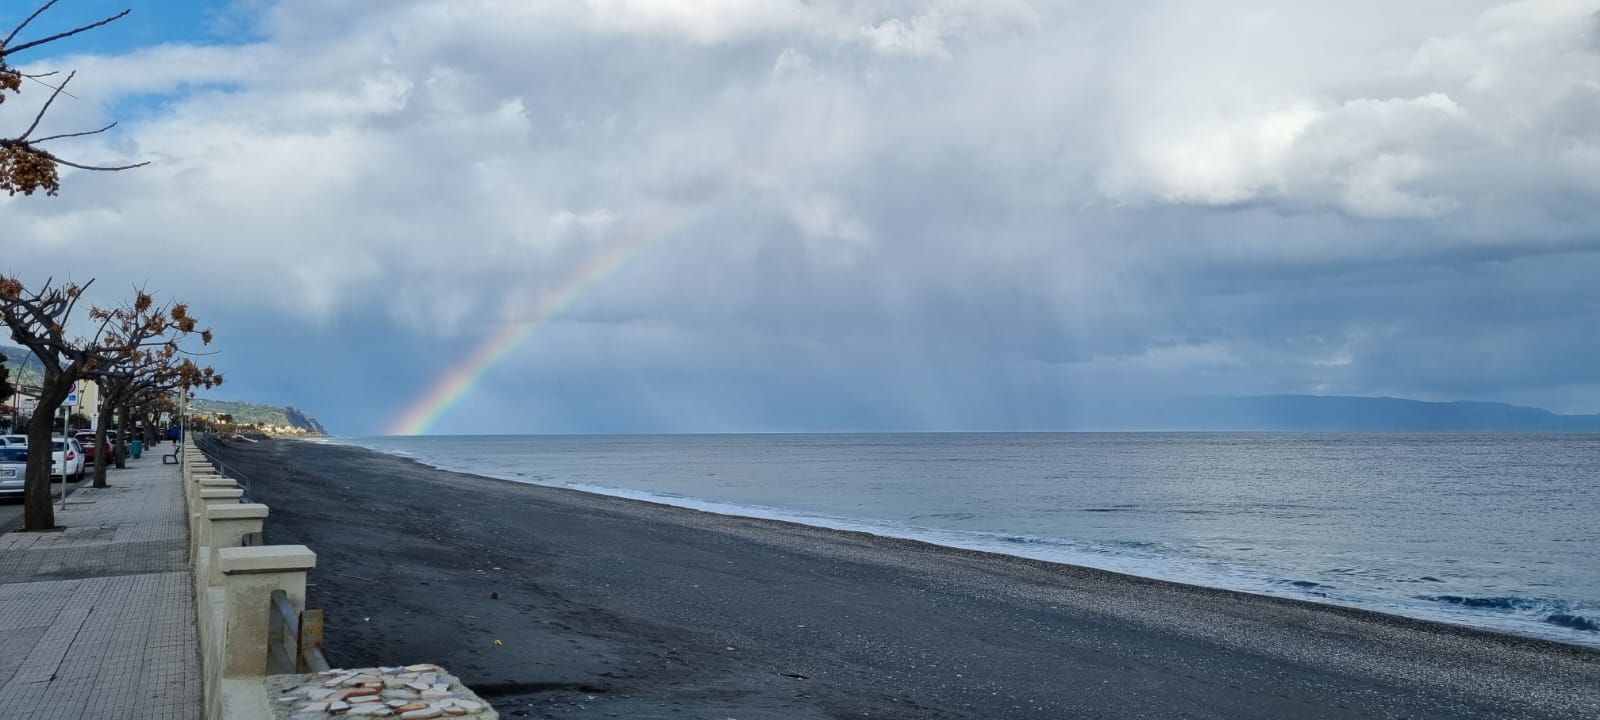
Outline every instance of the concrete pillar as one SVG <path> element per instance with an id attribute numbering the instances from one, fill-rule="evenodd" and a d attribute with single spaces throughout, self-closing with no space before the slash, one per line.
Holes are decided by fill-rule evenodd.
<path id="1" fill-rule="evenodd" d="M 189 484 L 190 491 L 188 495 L 191 502 L 191 512 L 198 513 L 201 505 L 200 496 L 201 491 L 216 489 L 233 489 L 239 487 L 233 480 L 219 477 L 202 477 Z"/>
<path id="2" fill-rule="evenodd" d="M 225 548 L 242 546 L 245 535 L 262 532 L 264 519 L 270 514 L 268 506 L 261 504 L 236 504 L 223 506 L 212 506 L 207 509 L 207 515 L 210 526 L 210 557 L 203 559 L 210 568 L 197 568 L 197 576 L 206 577 L 209 586 L 222 586 L 224 579 L 219 565 L 215 560 L 216 551 Z"/>
<path id="3" fill-rule="evenodd" d="M 218 488 L 200 490 L 197 504 L 190 509 L 191 526 L 190 541 L 190 562 L 197 565 L 209 555 L 201 550 L 211 544 L 210 524 L 205 512 L 209 507 L 215 505 L 219 506 L 238 505 L 243 494 L 243 490 L 235 488 L 229 489 Z M 202 583 L 205 576 L 197 573 L 196 584 Z"/>
<path id="4" fill-rule="evenodd" d="M 200 498 L 205 505 L 238 503 L 243 494 L 243 490 L 236 487 L 203 487 L 200 493 Z"/>
<path id="5" fill-rule="evenodd" d="M 240 504 L 243 494 L 243 490 L 236 487 L 212 487 L 202 486 L 197 496 L 197 502 L 193 513 L 204 519 L 205 508 L 214 505 Z"/>
<path id="6" fill-rule="evenodd" d="M 238 487 L 238 483 L 233 479 L 220 476 L 197 476 L 192 485 L 200 489 L 233 488 Z"/>
<path id="7" fill-rule="evenodd" d="M 222 548 L 217 551 L 218 564 L 224 576 L 226 618 L 223 677 L 250 677 L 266 675 L 268 660 L 268 626 L 272 591 L 282 589 L 297 613 L 305 607 L 306 572 L 315 565 L 316 554 L 302 545 Z"/>

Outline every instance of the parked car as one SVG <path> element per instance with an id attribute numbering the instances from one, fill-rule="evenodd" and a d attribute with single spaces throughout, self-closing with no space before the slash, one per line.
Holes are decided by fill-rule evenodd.
<path id="1" fill-rule="evenodd" d="M 85 465 L 82 447 L 75 438 L 58 438 L 52 440 L 53 457 L 52 462 L 52 480 L 68 478 L 75 482 L 83 479 Z M 63 450 L 65 446 L 65 458 L 63 458 Z"/>
<path id="2" fill-rule="evenodd" d="M 4 446 L 14 446 L 27 447 L 28 443 L 27 435 L 9 434 L 0 436 Z"/>
<path id="3" fill-rule="evenodd" d="M 86 465 L 93 463 L 98 454 L 103 451 L 108 458 L 112 457 L 113 449 L 113 436 L 108 432 L 107 441 L 97 447 L 94 432 L 81 432 L 76 434 L 75 438 L 83 448 L 84 458 Z"/>
<path id="4" fill-rule="evenodd" d="M 28 453 L 26 447 L 5 446 L 0 448 L 0 497 L 23 497 Z"/>

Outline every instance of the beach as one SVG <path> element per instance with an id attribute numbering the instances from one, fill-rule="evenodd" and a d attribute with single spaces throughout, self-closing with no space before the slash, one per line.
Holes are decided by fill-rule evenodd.
<path id="1" fill-rule="evenodd" d="M 326 610 L 328 659 L 339 666 L 440 662 L 510 717 L 740 718 L 1369 717 L 1600 717 L 1600 651 L 1348 609 L 1147 580 L 1095 570 L 774 521 L 734 517 L 448 472 L 358 448 L 291 441 L 225 444 L 219 458 L 249 477 L 254 498 L 273 507 L 266 525 L 269 542 L 309 544 L 318 554 L 307 604 Z"/>

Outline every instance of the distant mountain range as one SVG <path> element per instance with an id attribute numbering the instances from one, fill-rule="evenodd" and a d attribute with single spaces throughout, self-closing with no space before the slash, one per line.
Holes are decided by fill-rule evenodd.
<path id="1" fill-rule="evenodd" d="M 12 384 L 34 386 L 40 382 L 41 364 L 28 350 L 12 346 L 0 346 L 0 354 L 6 358 L 6 366 L 10 372 L 9 379 Z"/>
<path id="2" fill-rule="evenodd" d="M 1264 431 L 1438 431 L 1589 432 L 1600 431 L 1600 415 L 1563 415 L 1536 408 L 1489 402 L 1431 402 L 1385 397 L 1282 395 L 1238 397 L 1184 397 L 1161 403 L 1148 403 L 1134 409 L 1134 417 L 1124 418 L 1134 426 L 1163 430 Z"/>
<path id="3" fill-rule="evenodd" d="M 1600 432 L 1600 414 L 1577 415 L 1557 414 L 1543 409 L 1501 403 L 1468 401 L 1434 402 L 1385 397 L 1291 395 L 1264 395 L 1256 396 L 1191 396 L 1160 400 L 1131 400 L 1080 409 L 1070 427 L 1074 430 L 1257 431 L 1452 432 Z M 310 433 L 327 434 L 318 421 L 300 409 L 247 403 L 197 399 L 196 412 L 232 415 L 236 421 L 295 427 Z M 38 364 L 35 359 L 25 371 L 20 367 L 31 354 L 20 348 L 0 345 L 0 352 L 10 360 L 12 382 L 26 385 L 37 384 Z"/>

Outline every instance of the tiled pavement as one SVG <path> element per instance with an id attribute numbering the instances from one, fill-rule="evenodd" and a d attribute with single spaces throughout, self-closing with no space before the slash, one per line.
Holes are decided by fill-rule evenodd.
<path id="1" fill-rule="evenodd" d="M 57 508 L 56 522 L 67 529 L 48 533 L 11 532 L 0 536 L 0 714 L 8 720 L 150 719 L 193 720 L 200 718 L 201 696 L 190 569 L 187 562 L 187 530 L 178 465 L 161 465 L 159 454 L 152 454 L 110 473 L 111 489 L 81 488 L 69 496 L 65 512 Z"/>

